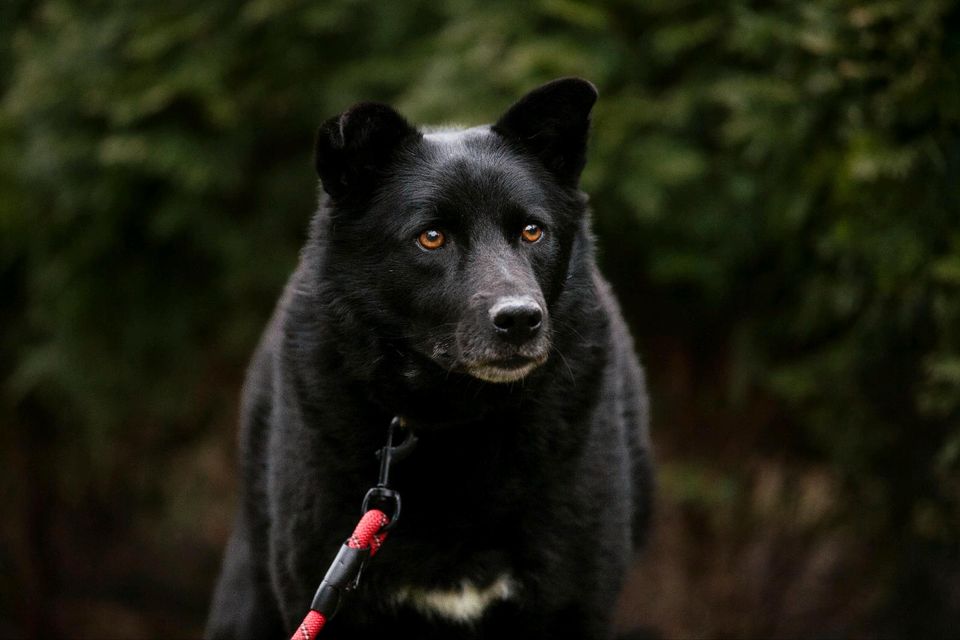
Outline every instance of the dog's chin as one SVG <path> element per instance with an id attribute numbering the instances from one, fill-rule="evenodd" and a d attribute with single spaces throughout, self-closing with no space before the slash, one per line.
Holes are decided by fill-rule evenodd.
<path id="1" fill-rule="evenodd" d="M 532 372 L 544 362 L 545 358 L 540 359 L 518 358 L 512 358 L 503 360 L 491 361 L 469 365 L 465 367 L 467 373 L 480 380 L 492 383 L 510 383 L 520 381 Z"/>

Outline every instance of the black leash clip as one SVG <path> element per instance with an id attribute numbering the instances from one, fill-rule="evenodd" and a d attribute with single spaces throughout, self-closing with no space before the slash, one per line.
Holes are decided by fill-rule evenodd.
<path id="1" fill-rule="evenodd" d="M 356 588 L 362 570 L 370 554 L 369 549 L 355 549 L 343 544 L 318 588 L 311 604 L 311 610 L 322 612 L 328 619 L 335 615 L 346 593 Z"/>
<path id="2" fill-rule="evenodd" d="M 392 529 L 400 518 L 402 504 L 399 493 L 389 488 L 389 475 L 392 464 L 401 461 L 411 453 L 416 445 L 418 439 L 411 431 L 400 445 L 393 446 L 394 435 L 396 428 L 403 426 L 402 420 L 399 416 L 395 416 L 389 425 L 386 445 L 375 453 L 380 461 L 379 479 L 377 485 L 368 491 L 362 503 L 361 515 L 373 508 L 377 508 L 387 514 L 389 521 L 384 530 L 388 531 Z"/>
<path id="3" fill-rule="evenodd" d="M 320 584 L 311 603 L 311 610 L 322 613 L 328 620 L 335 615 L 347 593 L 355 589 L 358 585 L 361 573 L 371 554 L 371 548 L 353 548 L 346 543 L 341 546 L 337 555 Z M 390 468 L 392 464 L 405 458 L 415 447 L 417 439 L 411 431 L 402 444 L 393 447 L 393 439 L 396 428 L 403 426 L 401 418 L 397 415 L 390 423 L 386 445 L 377 452 L 380 462 L 379 483 L 368 491 L 363 501 L 361 516 L 373 508 L 379 509 L 387 515 L 389 522 L 382 530 L 389 531 L 399 519 L 401 508 L 400 494 L 388 488 Z"/>

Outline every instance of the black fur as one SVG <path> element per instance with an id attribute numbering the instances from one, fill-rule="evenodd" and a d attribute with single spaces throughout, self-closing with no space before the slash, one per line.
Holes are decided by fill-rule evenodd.
<path id="1" fill-rule="evenodd" d="M 210 638 L 287 638 L 303 617 L 330 561 L 357 521 L 364 493 L 378 477 L 374 451 L 383 444 L 390 417 L 402 414 L 421 439 L 417 451 L 393 469 L 392 482 L 403 498 L 403 516 L 382 550 L 366 567 L 359 587 L 320 637 L 362 640 L 392 633 L 411 638 L 609 638 L 613 608 L 632 552 L 647 530 L 651 486 L 645 382 L 615 300 L 596 268 L 585 197 L 576 187 L 584 163 L 589 114 L 597 93 L 587 81 L 566 78 L 539 88 L 514 105 L 493 127 L 429 133 L 416 130 L 388 106 L 364 103 L 323 124 L 318 135 L 316 166 L 327 194 L 312 222 L 309 239 L 251 364 L 243 396 L 241 435 L 242 499 L 206 631 Z M 505 573 L 512 578 L 513 596 L 492 604 L 480 619 L 466 624 L 426 613 L 396 599 L 405 589 L 452 590 L 466 579 L 481 589 Z M 491 308 L 503 300 L 521 300 L 542 310 L 542 323 L 528 339 L 510 340 L 491 321 Z M 447 244 L 429 252 L 416 243 L 425 229 L 442 230 Z M 533 244 L 521 240 L 522 229 L 531 222 L 545 231 Z M 533 368 L 520 379 L 518 367 Z"/>

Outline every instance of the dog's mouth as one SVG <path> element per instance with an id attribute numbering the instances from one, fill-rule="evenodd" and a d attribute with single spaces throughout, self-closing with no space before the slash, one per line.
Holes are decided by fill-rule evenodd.
<path id="1" fill-rule="evenodd" d="M 471 376 L 487 382 L 498 383 L 507 383 L 519 381 L 528 375 L 546 360 L 546 355 L 537 358 L 517 355 L 505 358 L 495 359 L 467 365 L 466 370 Z"/>

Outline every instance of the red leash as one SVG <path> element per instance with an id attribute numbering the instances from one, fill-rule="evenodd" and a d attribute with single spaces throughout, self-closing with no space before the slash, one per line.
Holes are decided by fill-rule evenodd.
<path id="1" fill-rule="evenodd" d="M 346 593 L 356 588 L 365 562 L 377 553 L 387 536 L 389 530 L 399 519 L 401 504 L 399 493 L 388 488 L 390 467 L 392 463 L 400 460 L 410 453 L 416 444 L 416 436 L 411 432 L 401 445 L 393 447 L 394 430 L 403 423 L 399 417 L 394 417 L 390 424 L 386 446 L 377 452 L 381 462 L 378 485 L 367 492 L 363 502 L 362 516 L 353 533 L 342 546 L 317 590 L 307 615 L 292 636 L 290 640 L 314 640 L 330 618 L 335 615 Z M 381 509 L 370 507 L 371 503 L 391 507 L 392 517 Z"/>
<path id="2" fill-rule="evenodd" d="M 372 509 L 364 514 L 350 537 L 344 545 L 317 591 L 310 610 L 298 628 L 291 637 L 291 640 L 314 640 L 329 618 L 335 614 L 343 591 L 351 590 L 351 581 L 354 585 L 365 560 L 375 555 L 387 536 L 386 526 L 391 522 L 389 518 L 383 511 Z"/>

